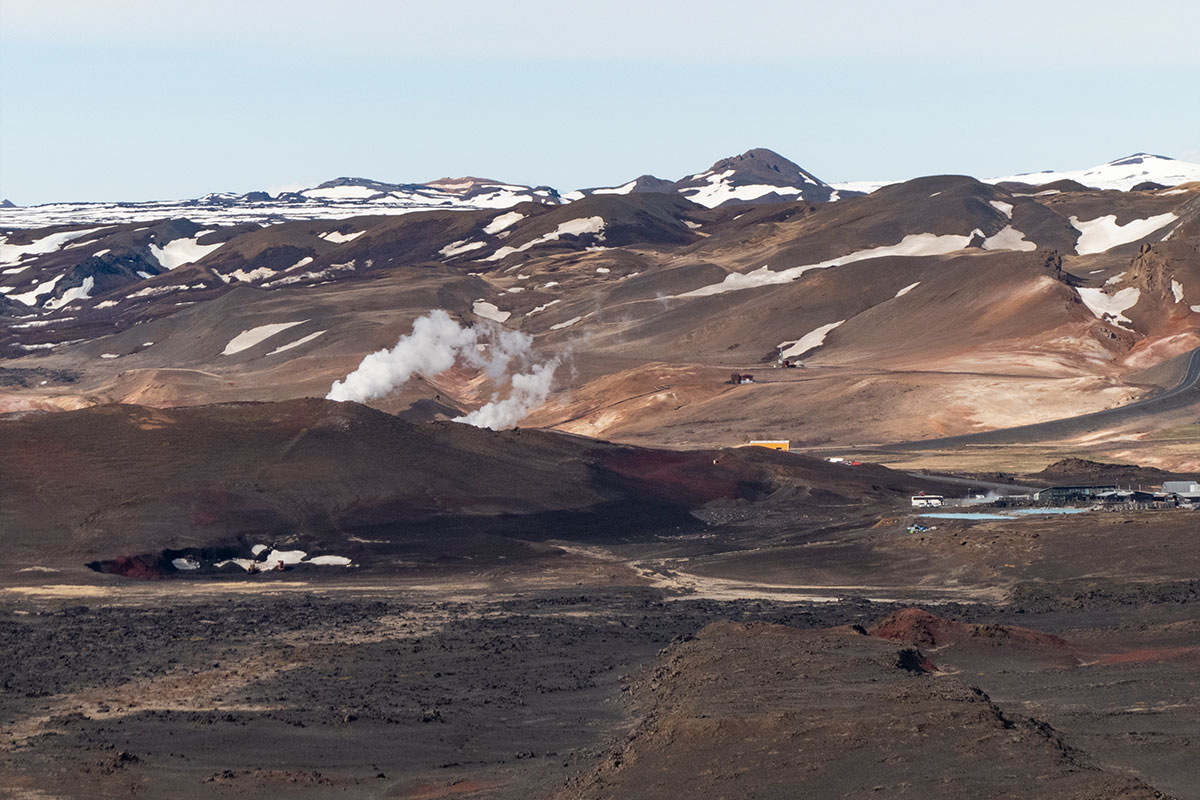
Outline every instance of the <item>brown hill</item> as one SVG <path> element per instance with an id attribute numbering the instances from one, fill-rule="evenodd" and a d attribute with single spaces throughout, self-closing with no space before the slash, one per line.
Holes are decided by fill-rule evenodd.
<path id="1" fill-rule="evenodd" d="M 278 540 L 381 562 L 400 557 L 446 559 L 468 554 L 483 561 L 523 549 L 512 540 L 593 537 L 615 540 L 698 524 L 689 511 L 716 500 L 758 500 L 777 492 L 796 505 L 885 503 L 928 483 L 877 467 L 851 471 L 805 457 L 756 449 L 678 452 L 627 447 L 530 429 L 494 432 L 450 422 L 417 425 L 355 403 L 300 400 L 267 404 L 234 404 L 161 410 L 108 404 L 74 412 L 18 414 L 0 418 L 0 535 L 6 564 L 58 564 L 172 548 L 235 546 Z"/>

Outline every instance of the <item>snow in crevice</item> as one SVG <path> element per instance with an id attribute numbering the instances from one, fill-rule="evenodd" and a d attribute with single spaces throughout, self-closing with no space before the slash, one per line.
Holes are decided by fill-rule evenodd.
<path id="1" fill-rule="evenodd" d="M 921 281 L 918 281 L 904 287 L 897 292 L 894 297 L 898 298 L 905 295 L 920 285 Z"/>
<path id="2" fill-rule="evenodd" d="M 1108 295 L 1100 288 L 1081 288 L 1077 290 L 1083 302 L 1097 318 L 1110 323 L 1117 327 L 1131 331 L 1132 320 L 1124 316 L 1124 312 L 1134 307 L 1140 299 L 1140 289 L 1133 287 L 1129 287 Z"/>
<path id="3" fill-rule="evenodd" d="M 1182 283 L 1172 278 L 1171 283 L 1172 291 L 1175 303 L 1180 303 L 1184 301 L 1184 288 Z"/>
<path id="4" fill-rule="evenodd" d="M 994 207 L 1008 218 L 1012 219 L 1013 205 L 1010 203 L 992 200 L 994 201 L 989 201 L 990 205 Z"/>
<path id="5" fill-rule="evenodd" d="M 260 544 L 251 549 L 254 558 L 233 558 L 214 562 L 212 566 L 219 569 L 231 564 L 235 565 L 249 572 L 266 571 L 274 570 L 281 564 L 285 567 L 300 565 L 335 566 L 351 567 L 353 563 L 350 558 L 336 555 L 309 556 L 305 550 L 279 550 Z M 194 559 L 189 558 L 183 569 L 199 569 L 202 565 Z"/>

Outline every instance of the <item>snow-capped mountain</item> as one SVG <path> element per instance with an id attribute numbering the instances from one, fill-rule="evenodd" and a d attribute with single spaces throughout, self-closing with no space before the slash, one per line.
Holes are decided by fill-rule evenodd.
<path id="1" fill-rule="evenodd" d="M 1138 153 L 1097 166 L 1082 170 L 1070 171 L 1047 171 L 984 179 L 988 183 L 1014 182 L 1035 185 L 1042 185 L 1062 180 L 1072 180 L 1090 188 L 1127 191 L 1142 183 L 1153 183 L 1166 188 L 1200 180 L 1200 164 L 1182 161 L 1163 156 L 1144 153 Z"/>
<path id="2" fill-rule="evenodd" d="M 721 159 L 706 170 L 672 182 L 649 175 L 644 175 L 620 186 L 583 189 L 568 193 L 563 199 L 572 200 L 599 194 L 626 194 L 634 192 L 676 192 L 695 203 L 711 208 L 727 204 L 781 202 L 801 200 L 823 202 L 839 199 L 835 189 L 791 161 L 768 149 L 756 148 L 739 155 Z"/>
<path id="3" fill-rule="evenodd" d="M 1091 189 L 1128 191 L 1142 184 L 1154 184 L 1167 188 L 1187 183 L 1200 181 L 1200 164 L 1144 153 L 1139 153 L 1079 171 L 1045 171 L 981 179 L 989 184 L 1012 183 L 1038 186 L 1065 180 L 1073 181 Z M 841 192 L 858 192 L 869 193 L 886 186 L 902 182 L 898 180 L 861 180 L 859 181 L 835 182 L 828 185 Z"/>
<path id="4" fill-rule="evenodd" d="M 366 214 L 399 214 L 428 209 L 474 209 L 507 208 L 525 201 L 555 205 L 562 202 L 556 190 L 547 186 L 532 187 L 476 177 L 444 178 L 426 183 L 392 184 L 361 178 L 342 177 L 305 189 L 273 195 L 263 191 L 240 194 L 226 192 L 210 193 L 199 198 L 173 201 L 56 203 L 25 207 L 7 205 L 0 216 L 0 227 L 22 229 L 56 225 L 147 222 L 171 218 L 186 218 L 203 225 L 267 224 L 285 221 L 344 218 Z"/>
<path id="5" fill-rule="evenodd" d="M 647 192 L 677 194 L 708 209 L 726 205 L 801 201 L 829 202 L 871 192 L 900 181 L 858 181 L 827 183 L 772 150 L 758 148 L 718 161 L 706 170 L 671 182 L 648 174 L 616 186 L 577 190 L 561 195 L 554 187 L 514 184 L 477 177 L 445 178 L 425 183 L 394 184 L 363 178 L 342 177 L 307 188 L 273 195 L 262 190 L 247 193 L 213 192 L 194 199 L 135 202 L 65 202 L 23 207 L 6 200 L 0 203 L 0 229 L 17 230 L 56 226 L 115 225 L 183 218 L 203 226 L 260 225 L 306 220 L 335 220 L 364 215 L 392 215 L 424 210 L 480 210 L 509 208 L 527 201 L 552 206 L 596 195 L 622 195 Z M 1200 164 L 1141 153 L 1085 170 L 1039 172 L 985 179 L 986 183 L 1018 183 L 1035 186 L 1067 179 L 1092 188 L 1128 190 L 1145 183 L 1168 187 L 1200 180 Z"/>

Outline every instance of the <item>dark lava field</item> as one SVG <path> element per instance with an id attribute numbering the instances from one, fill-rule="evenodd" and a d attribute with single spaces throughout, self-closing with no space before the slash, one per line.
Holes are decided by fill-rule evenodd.
<path id="1" fill-rule="evenodd" d="M 423 569 L 405 577 L 320 579 L 288 573 L 224 580 L 136 581 L 98 574 L 88 585 L 29 584 L 0 596 L 0 736 L 0 783 L 10 797 L 400 797 L 404 798 L 653 797 L 853 797 L 864 796 L 1117 798 L 1196 797 L 1191 755 L 1200 739 L 1197 715 L 1197 582 L 1184 580 L 1132 585 L 1111 579 L 1017 584 L 1008 603 L 936 602 L 921 607 L 851 596 L 820 603 L 780 592 L 778 599 L 722 600 L 652 584 L 620 561 L 568 553 L 542 569 Z"/>

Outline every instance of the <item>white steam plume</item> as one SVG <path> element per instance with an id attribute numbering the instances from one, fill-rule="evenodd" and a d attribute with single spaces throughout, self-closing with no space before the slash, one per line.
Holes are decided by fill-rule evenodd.
<path id="1" fill-rule="evenodd" d="M 394 348 L 380 350 L 366 356 L 357 368 L 343 380 L 334 382 L 326 398 L 337 401 L 363 401 L 384 396 L 417 374 L 433 377 L 449 369 L 458 361 L 484 370 L 493 381 L 502 382 L 514 362 L 526 363 L 531 361 L 532 336 L 493 325 L 485 327 L 463 327 L 453 320 L 445 310 L 437 309 L 414 321 L 412 333 L 401 336 Z M 499 429 L 513 426 L 531 410 L 545 402 L 549 394 L 554 374 L 561 359 L 555 359 L 536 365 L 528 373 L 513 375 L 510 395 L 502 400 L 496 394 L 486 406 L 454 420 L 480 427 Z"/>
<path id="2" fill-rule="evenodd" d="M 495 394 L 490 402 L 478 409 L 453 420 L 475 426 L 497 430 L 513 427 L 533 409 L 544 404 L 549 395 L 555 371 L 561 362 L 557 357 L 534 366 L 529 373 L 515 374 L 511 380 L 512 387 L 508 396 L 502 400 Z"/>

